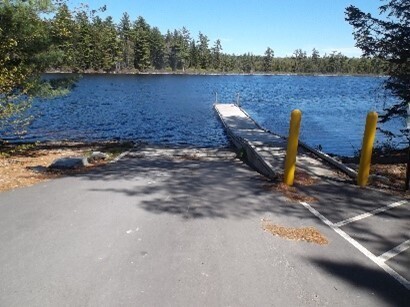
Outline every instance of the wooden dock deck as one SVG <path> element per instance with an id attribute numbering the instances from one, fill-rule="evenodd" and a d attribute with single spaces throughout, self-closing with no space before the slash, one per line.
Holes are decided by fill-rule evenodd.
<path id="1" fill-rule="evenodd" d="M 246 156 L 246 159 L 252 167 L 262 174 L 272 179 L 276 179 L 283 175 L 284 169 L 286 151 L 287 139 L 264 129 L 257 124 L 248 114 L 235 104 L 224 104 L 218 103 L 213 106 L 222 122 L 229 137 L 237 149 Z M 356 175 L 354 171 L 345 167 L 336 161 L 326 161 L 336 165 L 335 169 L 323 161 L 323 158 L 327 159 L 326 155 L 321 156 L 317 156 L 313 149 L 306 148 L 299 145 L 297 160 L 297 170 L 302 171 L 313 177 L 341 178 L 336 172 L 336 168 L 343 171 L 353 178 Z"/>

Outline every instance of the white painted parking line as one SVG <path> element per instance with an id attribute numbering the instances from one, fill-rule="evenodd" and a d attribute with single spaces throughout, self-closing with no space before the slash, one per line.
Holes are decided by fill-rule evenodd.
<path id="1" fill-rule="evenodd" d="M 390 267 L 382 260 L 377 257 L 368 250 L 362 245 L 351 237 L 337 226 L 334 224 L 306 202 L 299 202 L 314 215 L 320 219 L 320 220 L 331 228 L 343 238 L 351 244 L 367 257 L 400 283 L 408 290 L 410 290 L 410 282 Z"/>
<path id="2" fill-rule="evenodd" d="M 390 250 L 378 257 L 381 261 L 385 262 L 390 259 L 410 248 L 410 240 L 408 240 L 404 242 Z"/>
<path id="3" fill-rule="evenodd" d="M 348 219 L 342 221 L 334 224 L 337 227 L 341 227 L 346 225 L 352 222 L 355 222 L 361 220 L 365 218 L 370 217 L 388 210 L 408 203 L 407 201 L 403 200 L 404 201 L 400 201 L 381 207 L 373 210 Z"/>

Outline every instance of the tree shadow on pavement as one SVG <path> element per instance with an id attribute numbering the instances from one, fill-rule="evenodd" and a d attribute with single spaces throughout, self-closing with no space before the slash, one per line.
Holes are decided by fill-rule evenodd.
<path id="1" fill-rule="evenodd" d="M 300 204 L 286 202 L 284 196 L 278 193 L 274 194 L 265 187 L 270 182 L 237 159 L 196 160 L 165 158 L 157 158 L 153 159 L 145 158 L 129 158 L 95 171 L 79 175 L 83 179 L 88 180 L 109 182 L 109 187 L 93 188 L 93 192 L 114 193 L 119 193 L 135 199 L 135 205 L 155 214 L 167 214 L 178 215 L 186 219 L 209 218 L 248 218 L 270 212 L 278 214 L 291 215 L 296 217 L 314 219 Z"/>
<path id="2" fill-rule="evenodd" d="M 340 183 L 332 181 L 325 181 L 317 184 L 300 188 L 304 193 L 315 196 L 318 200 L 318 205 L 313 206 L 330 220 L 335 223 L 362 213 L 367 212 L 400 200 L 402 200 L 389 194 L 370 188 L 361 188 L 352 184 Z"/>
<path id="3" fill-rule="evenodd" d="M 386 302 L 386 306 L 409 306 L 410 298 L 410 292 L 404 286 L 399 284 L 394 278 L 390 276 L 380 269 L 374 269 L 353 263 L 345 262 L 336 262 L 325 260 L 310 259 L 314 264 L 322 270 L 340 279 L 348 282 L 355 287 L 361 289 L 368 291 L 373 295 L 382 299 Z"/>
<path id="4" fill-rule="evenodd" d="M 315 196 L 318 201 L 310 205 L 318 211 L 333 223 L 341 222 L 347 219 L 352 218 L 395 203 L 404 200 L 371 188 L 361 188 L 353 185 L 333 183 L 323 183 L 306 187 L 301 187 L 304 193 Z M 391 249 L 409 239 L 410 227 L 410 212 L 408 204 L 403 203 L 403 205 L 396 207 L 366 218 L 349 223 L 341 228 L 366 247 L 377 256 Z"/>
<path id="5" fill-rule="evenodd" d="M 261 218 L 267 213 L 277 217 L 290 217 L 304 225 L 316 225 L 321 222 L 312 214 L 297 202 L 290 202 L 286 197 L 270 188 L 272 183 L 237 159 L 208 159 L 134 156 L 126 158 L 116 163 L 88 173 L 78 175 L 82 180 L 95 181 L 90 192 L 105 193 L 107 199 L 115 195 L 119 195 L 135 206 L 153 214 L 177 216 L 185 220 L 210 219 L 238 219 Z M 379 193 L 371 194 L 372 198 L 364 201 L 361 194 L 367 192 L 350 185 L 334 184 L 330 185 L 315 185 L 299 188 L 308 194 L 317 197 L 319 202 L 311 204 L 332 221 L 337 222 L 344 219 L 375 207 L 374 200 L 381 201 Z M 405 291 L 398 290 L 401 286 L 381 270 L 372 270 L 357 264 L 331 262 L 320 260 L 312 260 L 322 269 L 349 282 L 355 286 L 379 292 L 379 296 L 393 305 L 402 304 Z M 372 241 L 384 240 L 382 235 L 357 223 L 354 232 L 365 233 L 368 239 Z"/>

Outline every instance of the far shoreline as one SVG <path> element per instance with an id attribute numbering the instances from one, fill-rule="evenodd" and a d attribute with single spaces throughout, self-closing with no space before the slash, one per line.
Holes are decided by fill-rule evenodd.
<path id="1" fill-rule="evenodd" d="M 171 75 L 180 76 L 301 76 L 324 77 L 375 77 L 384 78 L 389 77 L 385 75 L 373 74 L 351 74 L 339 73 L 335 74 L 315 73 L 294 73 L 274 72 L 270 73 L 264 72 L 242 73 L 236 72 L 211 72 L 185 71 L 120 71 L 116 72 L 116 71 L 109 72 L 89 70 L 80 72 L 74 71 L 49 70 L 44 73 L 46 74 L 58 74 L 65 75 L 63 74 L 72 75 L 72 74 L 79 75 L 145 75 L 152 76 L 156 75 L 163 76 Z"/>

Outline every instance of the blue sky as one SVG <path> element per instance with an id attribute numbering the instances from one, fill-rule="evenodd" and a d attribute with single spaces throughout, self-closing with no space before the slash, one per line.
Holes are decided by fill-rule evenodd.
<path id="1" fill-rule="evenodd" d="M 224 53 L 240 54 L 248 52 L 261 56 L 269 45 L 275 52 L 275 56 L 291 55 L 295 49 L 300 48 L 310 53 L 314 47 L 319 50 L 322 55 L 337 50 L 348 56 L 360 56 L 360 51 L 354 47 L 355 43 L 352 34 L 352 28 L 344 19 L 344 9 L 351 4 L 367 12 L 378 15 L 377 8 L 383 3 L 375 0 L 252 0 L 139 0 L 69 0 L 69 4 L 72 8 L 78 7 L 80 3 L 86 3 L 93 9 L 107 4 L 107 10 L 101 17 L 111 15 L 117 23 L 120 19 L 123 12 L 128 12 L 133 22 L 139 16 L 143 16 L 151 26 L 157 26 L 164 34 L 167 30 L 179 29 L 185 26 L 191 33 L 192 37 L 197 38 L 199 30 L 210 38 L 210 46 L 217 38 L 221 39 Z"/>

